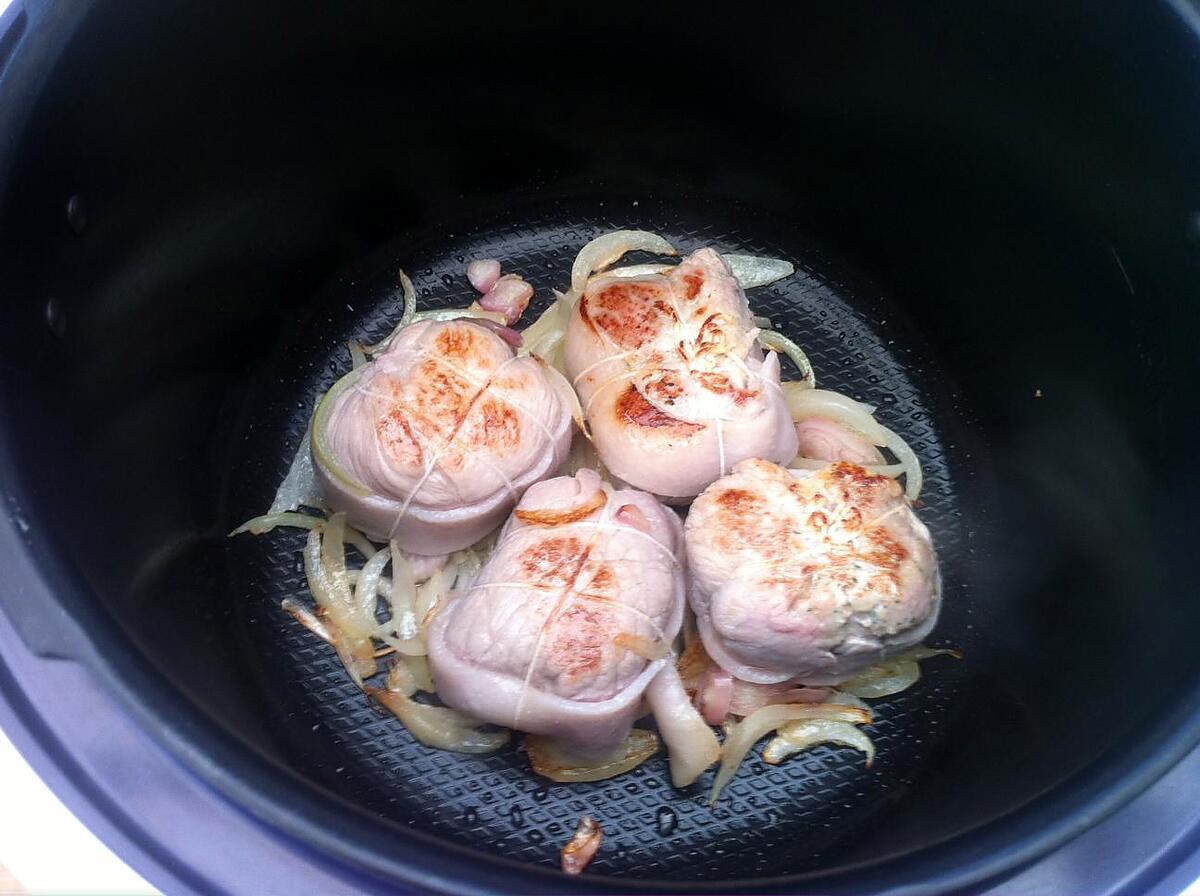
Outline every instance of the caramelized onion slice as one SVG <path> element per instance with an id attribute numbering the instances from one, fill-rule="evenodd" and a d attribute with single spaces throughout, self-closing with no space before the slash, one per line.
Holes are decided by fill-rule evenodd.
<path id="1" fill-rule="evenodd" d="M 762 329 L 758 335 L 758 339 L 766 348 L 786 354 L 793 362 L 800 372 L 802 377 L 801 381 L 812 387 L 816 384 L 815 372 L 806 354 L 796 343 L 777 331 Z"/>
<path id="2" fill-rule="evenodd" d="M 587 815 L 583 814 L 571 841 L 561 850 L 561 866 L 564 873 L 576 875 L 581 873 L 590 862 L 598 850 L 603 840 L 603 831 L 600 825 Z"/>
<path id="3" fill-rule="evenodd" d="M 651 232 L 634 230 L 621 230 L 604 234 L 589 242 L 581 249 L 572 266 L 571 288 L 572 304 L 578 300 L 589 277 L 595 272 L 607 268 L 627 253 L 639 250 L 661 255 L 677 255 L 675 248 L 664 238 Z"/>
<path id="4" fill-rule="evenodd" d="M 654 732 L 635 728 L 613 753 L 603 757 L 586 759 L 571 755 L 552 738 L 529 734 L 524 739 L 524 745 L 533 769 L 538 775 L 560 783 L 578 783 L 605 780 L 625 773 L 635 768 L 658 751 L 660 742 Z"/>

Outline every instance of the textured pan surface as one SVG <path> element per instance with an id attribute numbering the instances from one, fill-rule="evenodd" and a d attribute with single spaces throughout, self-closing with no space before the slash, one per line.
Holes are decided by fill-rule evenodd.
<path id="1" fill-rule="evenodd" d="M 359 271 L 331 284 L 316 315 L 299 321 L 275 352 L 231 473 L 229 506 L 233 516 L 263 511 L 303 435 L 314 399 L 350 366 L 344 340 L 381 338 L 400 315 L 395 268 L 403 264 L 417 285 L 419 308 L 463 305 L 473 297 L 463 267 L 471 258 L 496 257 L 537 286 L 534 312 L 546 307 L 552 287 L 565 288 L 576 252 L 588 239 L 617 226 L 641 226 L 664 233 L 684 252 L 708 244 L 721 249 L 791 258 L 798 268 L 795 277 L 750 293 L 752 307 L 806 348 L 821 384 L 879 406 L 879 419 L 905 436 L 923 461 L 926 479 L 921 514 L 935 537 L 945 576 L 945 611 L 931 641 L 967 649 L 966 662 L 938 659 L 927 663 L 925 678 L 908 693 L 875 703 L 878 759 L 870 770 L 853 751 L 822 746 L 773 768 L 753 754 L 713 810 L 706 803 L 712 772 L 684 793 L 673 790 L 662 755 L 622 778 L 589 785 L 554 785 L 533 775 L 516 743 L 490 756 L 463 756 L 422 748 L 397 721 L 375 710 L 350 682 L 332 652 L 278 609 L 284 596 L 307 598 L 299 551 L 304 538 L 293 530 L 230 542 L 227 572 L 242 615 L 239 628 L 260 672 L 257 682 L 278 714 L 271 724 L 294 765 L 345 799 L 381 815 L 381 822 L 412 826 L 492 854 L 551 865 L 584 811 L 603 823 L 607 839 L 588 873 L 668 879 L 733 879 L 802 871 L 829 861 L 839 845 L 869 832 L 925 771 L 969 679 L 976 634 L 986 616 L 966 588 L 971 520 L 957 500 L 972 460 L 955 452 L 956 431 L 963 425 L 938 372 L 885 299 L 792 237 L 777 245 L 761 238 L 780 229 L 735 210 L 608 202 L 553 210 L 533 222 L 427 235 L 373 256 Z"/>

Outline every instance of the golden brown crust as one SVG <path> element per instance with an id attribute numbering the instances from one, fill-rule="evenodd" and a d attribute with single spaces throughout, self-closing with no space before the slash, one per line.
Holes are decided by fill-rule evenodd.
<path id="1" fill-rule="evenodd" d="M 703 425 L 683 421 L 660 410 L 650 403 L 634 384 L 629 384 L 618 397 L 614 410 L 618 425 L 659 430 L 668 429 L 675 435 L 686 437 L 706 429 Z"/>
<path id="2" fill-rule="evenodd" d="M 515 513 L 516 518 L 528 524 L 544 526 L 556 526 L 574 522 L 584 519 L 605 506 L 608 500 L 607 495 L 603 490 L 598 490 L 588 501 L 575 507 L 563 509 L 530 510 L 518 508 Z"/>

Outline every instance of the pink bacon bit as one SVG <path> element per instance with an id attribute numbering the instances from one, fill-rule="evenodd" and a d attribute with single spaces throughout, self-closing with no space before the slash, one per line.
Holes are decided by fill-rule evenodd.
<path id="1" fill-rule="evenodd" d="M 615 517 L 618 522 L 645 533 L 649 533 L 651 528 L 650 523 L 640 508 L 633 504 L 624 504 L 618 510 Z"/>
<path id="2" fill-rule="evenodd" d="M 521 348 L 523 345 L 523 336 L 520 332 L 491 320 L 484 318 L 477 318 L 472 321 L 494 332 L 507 343 L 515 348 Z"/>
<path id="3" fill-rule="evenodd" d="M 829 419 L 818 417 L 810 417 L 795 423 L 799 455 L 806 458 L 829 461 L 846 461 L 861 464 L 878 464 L 883 462 L 883 457 L 876 447 L 860 435 Z"/>
<path id="4" fill-rule="evenodd" d="M 734 679 L 728 671 L 715 666 L 709 668 L 702 678 L 696 692 L 695 702 L 698 710 L 706 722 L 711 725 L 719 725 L 724 722 L 730 711 L 734 689 Z"/>
<path id="5" fill-rule="evenodd" d="M 565 873 L 575 875 L 582 873 L 598 851 L 604 835 L 600 824 L 587 815 L 583 815 L 572 839 L 561 851 L 561 867 Z"/>
<path id="6" fill-rule="evenodd" d="M 506 324 L 512 324 L 519 320 L 533 296 L 534 291 L 532 286 L 518 275 L 508 274 L 498 279 L 485 295 L 479 300 L 480 306 L 487 310 L 504 314 Z"/>
<path id="7" fill-rule="evenodd" d="M 482 294 L 487 294 L 501 277 L 501 265 L 496 259 L 482 259 L 470 262 L 467 266 L 467 276 L 473 288 Z"/>

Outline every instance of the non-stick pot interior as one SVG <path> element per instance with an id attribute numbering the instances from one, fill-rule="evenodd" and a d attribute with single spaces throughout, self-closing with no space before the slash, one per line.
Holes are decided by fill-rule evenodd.
<path id="1" fill-rule="evenodd" d="M 400 842 L 413 827 L 479 852 L 550 864 L 583 810 L 598 815 L 610 834 L 593 872 L 649 881 L 819 873 L 846 880 L 861 863 L 906 856 L 1070 788 L 1076 773 L 1117 758 L 1153 754 L 1157 741 L 1137 732 L 1192 697 L 1197 678 L 1187 510 L 1198 490 L 1190 456 L 1196 312 L 1186 301 L 1197 264 L 1196 189 L 1186 166 L 1200 142 L 1187 106 L 1199 84 L 1191 41 L 1168 9 L 1074 17 L 1067 7 L 1025 18 L 1008 11 L 748 11 L 718 5 L 553 13 L 540 4 L 436 9 L 384 4 L 331 9 L 96 3 L 84 16 L 14 142 L 3 208 L 3 427 L 26 514 L 44 560 L 76 571 L 87 587 L 63 600 L 95 602 L 132 650 L 178 690 L 176 713 L 233 735 L 246 753 L 289 768 L 345 815 L 347 837 L 364 818 Z M 912 440 L 930 472 L 925 508 L 946 564 L 946 612 L 934 640 L 964 649 L 964 660 L 932 662 L 919 688 L 880 707 L 880 759 L 869 771 L 852 752 L 822 748 L 775 770 L 752 758 L 726 799 L 711 811 L 701 790 L 673 792 L 662 759 L 610 784 L 545 787 L 515 750 L 480 759 L 427 751 L 354 692 L 329 653 L 277 609 L 281 597 L 304 592 L 294 535 L 229 541 L 223 533 L 265 507 L 306 425 L 314 396 L 348 365 L 344 340 L 381 335 L 396 315 L 395 267 L 413 272 L 423 304 L 450 304 L 468 296 L 462 261 L 493 253 L 529 277 L 545 300 L 588 237 L 614 225 L 658 228 L 687 248 L 711 244 L 792 258 L 800 274 L 752 299 L 811 352 L 824 381 L 879 405 L 881 418 Z"/>

